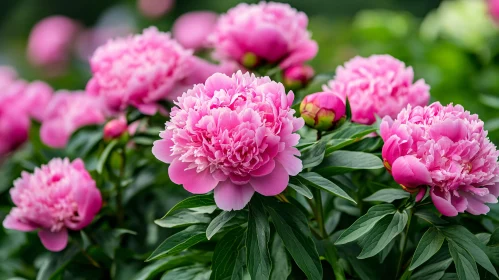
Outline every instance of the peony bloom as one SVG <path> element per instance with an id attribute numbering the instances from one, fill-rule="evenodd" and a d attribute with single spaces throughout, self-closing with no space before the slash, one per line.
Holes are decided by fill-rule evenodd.
<path id="1" fill-rule="evenodd" d="M 258 78 L 248 73 L 243 74 L 239 71 L 231 77 L 218 73 L 208 78 L 204 84 L 198 84 L 181 96 L 170 114 L 171 118 L 164 131 L 160 133 L 161 140 L 155 142 L 152 152 L 158 159 L 169 164 L 169 176 L 174 183 L 183 185 L 187 191 L 198 194 L 208 192 L 214 189 L 215 200 L 219 208 L 229 211 L 242 209 L 250 200 L 255 191 L 266 196 L 272 196 L 281 193 L 287 186 L 290 175 L 297 175 L 302 169 L 302 164 L 299 158 L 300 152 L 294 146 L 298 143 L 300 136 L 294 132 L 303 127 L 303 119 L 293 117 L 294 111 L 291 107 L 295 95 L 291 92 L 286 93 L 283 85 L 272 81 L 267 77 Z"/>
<path id="2" fill-rule="evenodd" d="M 262 2 L 250 5 L 243 3 L 236 6 L 220 17 L 213 34 L 209 36 L 209 42 L 215 49 L 215 57 L 219 59 L 229 59 L 237 61 L 246 67 L 253 67 L 260 62 L 278 63 L 281 68 L 285 69 L 291 66 L 300 64 L 315 57 L 318 50 L 317 43 L 310 38 L 310 34 L 307 30 L 308 19 L 305 14 L 294 9 L 289 4 L 269 2 Z"/>
<path id="3" fill-rule="evenodd" d="M 374 55 L 367 58 L 360 57 L 356 57 L 345 63 L 345 65 L 337 67 L 335 78 L 329 82 L 327 86 L 323 86 L 324 91 L 331 91 L 339 93 L 344 98 L 348 97 L 352 112 L 352 121 L 364 124 L 373 124 L 376 120 L 376 116 L 382 117 L 387 116 L 395 118 L 399 112 L 409 104 L 413 106 L 423 106 L 428 104 L 429 98 L 429 86 L 422 80 L 418 80 L 413 84 L 414 73 L 411 67 L 406 67 L 404 63 L 388 55 Z"/>
<path id="4" fill-rule="evenodd" d="M 14 181 L 14 186 L 10 191 L 11 198 L 15 206 L 3 221 L 3 227 L 20 231 L 31 231 L 39 229 L 38 234 L 43 245 L 50 251 L 61 251 L 66 247 L 68 240 L 68 230 L 80 230 L 90 224 L 94 217 L 100 210 L 102 203 L 101 194 L 94 181 L 86 169 L 82 160 L 78 159 L 71 162 L 67 159 L 54 158 L 47 164 L 35 169 L 33 174 L 23 172 L 20 178 Z"/>
<path id="5" fill-rule="evenodd" d="M 335 93 L 331 92 L 320 92 L 306 96 L 300 105 L 300 110 L 301 116 L 305 121 L 306 124 L 311 127 L 321 131 L 326 131 L 332 129 L 338 121 L 345 117 L 346 111 L 346 106 L 342 98 Z"/>
<path id="6" fill-rule="evenodd" d="M 54 148 L 64 148 L 67 144 L 73 132 L 84 126 L 104 123 L 106 118 L 104 107 L 99 99 L 81 92 L 74 93 L 63 91 L 55 94 L 48 106 L 46 110 L 40 131 L 40 136 L 43 143 Z"/>
<path id="7" fill-rule="evenodd" d="M 87 92 L 92 95 L 101 97 L 109 109 L 116 112 L 124 110 L 129 105 L 133 105 L 143 112 L 149 114 L 154 114 L 158 109 L 156 102 L 167 98 L 171 100 L 182 93 L 185 89 L 205 80 L 209 75 L 219 71 L 217 67 L 193 56 L 191 51 L 186 50 L 175 41 L 171 39 L 169 33 L 161 33 L 154 26 L 144 30 L 143 34 L 118 39 L 111 41 L 97 49 L 90 61 L 93 77 L 87 85 Z"/>
<path id="8" fill-rule="evenodd" d="M 70 58 L 72 49 L 73 42 L 77 35 L 80 28 L 79 24 L 75 21 L 69 18 L 62 16 L 51 16 L 40 21 L 34 26 L 29 37 L 27 53 L 30 63 L 35 66 L 50 70 L 54 74 L 58 74 L 65 69 Z"/>
<path id="9" fill-rule="evenodd" d="M 395 180 L 407 190 L 413 192 L 420 191 L 419 199 L 429 185 L 431 189 L 431 197 L 436 207 L 443 215 L 454 216 L 465 211 L 474 215 L 485 214 L 490 210 L 484 203 L 496 203 L 499 195 L 499 152 L 487 137 L 487 131 L 483 129 L 484 124 L 476 114 L 472 115 L 460 105 L 454 105 L 443 106 L 437 102 L 425 107 L 408 107 L 400 112 L 397 118 L 393 120 L 389 117 L 384 118 L 380 128 L 381 136 L 385 142 L 382 152 L 382 156 L 386 167 L 392 174 Z"/>
<path id="10" fill-rule="evenodd" d="M 216 13 L 205 11 L 198 11 L 187 13 L 179 17 L 175 22 L 172 28 L 173 36 L 183 47 L 196 50 L 201 49 L 207 46 L 207 38 L 214 29 L 217 22 L 218 16 Z"/>

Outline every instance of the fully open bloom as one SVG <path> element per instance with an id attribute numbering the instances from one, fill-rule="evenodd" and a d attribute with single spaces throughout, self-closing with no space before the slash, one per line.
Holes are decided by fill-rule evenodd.
<path id="1" fill-rule="evenodd" d="M 108 108 L 113 111 L 122 111 L 129 105 L 135 106 L 143 112 L 149 114 L 154 114 L 158 108 L 156 102 L 167 98 L 172 99 L 181 94 L 186 88 L 203 81 L 210 75 L 220 70 L 214 66 L 202 60 L 192 56 L 192 51 L 186 50 L 170 37 L 170 33 L 161 33 L 154 27 L 150 27 L 141 34 L 113 40 L 97 49 L 90 62 L 93 75 L 86 88 L 88 94 L 102 97 Z"/>
<path id="2" fill-rule="evenodd" d="M 299 150 L 294 147 L 298 143 L 300 136 L 294 132 L 303 126 L 303 119 L 293 117 L 294 111 L 291 107 L 295 95 L 291 91 L 286 95 L 284 85 L 272 81 L 267 77 L 258 78 L 248 73 L 243 74 L 239 71 L 231 77 L 218 73 L 208 78 L 204 84 L 198 84 L 181 96 L 172 110 L 170 121 L 166 123 L 166 129 L 159 134 L 162 139 L 154 142 L 153 153 L 159 160 L 169 163 L 169 176 L 174 183 L 181 184 L 191 193 L 205 193 L 214 189 L 215 201 L 222 210 L 240 210 L 247 204 L 255 191 L 263 195 L 270 196 L 279 194 L 286 188 L 290 175 L 297 175 L 302 169 Z"/>
<path id="3" fill-rule="evenodd" d="M 213 33 L 209 38 L 210 43 L 215 49 L 215 57 L 219 59 L 232 59 L 250 68 L 256 63 L 261 62 L 278 63 L 283 70 L 291 66 L 300 64 L 315 57 L 318 50 L 317 43 L 310 39 L 310 34 L 307 30 L 308 18 L 305 14 L 294 9 L 288 4 L 269 2 L 262 2 L 250 5 L 243 3 L 236 6 L 220 17 Z M 247 61 L 248 57 L 252 57 L 251 62 L 251 66 Z"/>
<path id="4" fill-rule="evenodd" d="M 66 247 L 68 240 L 68 234 L 67 229 L 80 230 L 88 225 L 101 208 L 102 202 L 101 194 L 97 187 L 95 182 L 85 168 L 83 161 L 77 159 L 71 162 L 67 159 L 54 158 L 47 164 L 35 169 L 34 173 L 23 172 L 20 178 L 14 181 L 14 186 L 10 191 L 11 198 L 15 206 L 3 221 L 3 227 L 20 231 L 31 231 L 39 229 L 38 234 L 44 246 L 51 251 L 61 251 Z"/>
<path id="5" fill-rule="evenodd" d="M 58 148 L 62 148 L 66 146 L 72 133 L 81 127 L 88 125 L 99 124 L 104 123 L 106 116 L 105 109 L 100 99 L 82 92 L 77 92 L 73 93 L 65 91 L 62 91 L 55 94 L 48 106 L 46 110 L 40 131 L 40 135 L 42 142 L 51 147 Z"/>
<path id="6" fill-rule="evenodd" d="M 484 214 L 490 210 L 484 203 L 496 203 L 499 195 L 499 152 L 487 137 L 487 131 L 483 129 L 484 124 L 476 114 L 472 115 L 460 105 L 454 105 L 443 106 L 437 102 L 425 107 L 413 107 L 409 106 L 401 112 L 395 120 L 385 116 L 381 125 L 381 136 L 385 142 L 382 152 L 385 165 L 391 172 L 395 180 L 409 191 L 420 191 L 420 197 L 429 185 L 431 189 L 431 197 L 436 207 L 443 215 L 452 216 L 465 211 L 475 215 Z"/>
<path id="7" fill-rule="evenodd" d="M 399 112 L 409 104 L 415 106 L 423 106 L 428 104 L 429 98 L 429 87 L 423 80 L 419 80 L 413 84 L 414 73 L 411 67 L 406 67 L 404 63 L 388 55 L 374 55 L 367 58 L 357 56 L 336 69 L 336 75 L 334 79 L 329 81 L 328 85 L 323 87 L 325 91 L 331 91 L 339 93 L 344 98 L 348 97 L 352 113 L 352 121 L 364 124 L 373 124 L 376 120 L 376 116 L 383 117 L 385 116 L 396 117 Z"/>
<path id="8" fill-rule="evenodd" d="M 205 11 L 197 11 L 193 12 L 187 13 L 179 17 L 175 22 L 172 28 L 172 32 L 173 36 L 180 44 L 186 48 L 198 50 L 207 46 L 207 38 L 211 33 L 215 27 L 218 17 L 216 13 Z"/>
<path id="9" fill-rule="evenodd" d="M 335 93 L 331 92 L 320 92 L 305 96 L 300 106 L 300 112 L 302 117 L 307 125 L 321 131 L 326 131 L 332 129 L 337 122 L 343 117 L 345 116 L 346 110 L 346 106 L 342 98 Z"/>

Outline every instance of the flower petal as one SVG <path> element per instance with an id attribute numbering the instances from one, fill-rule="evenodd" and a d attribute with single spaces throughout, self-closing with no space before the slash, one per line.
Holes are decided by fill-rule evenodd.
<path id="1" fill-rule="evenodd" d="M 242 185 L 238 185 L 234 184 L 229 180 L 223 181 L 225 182 L 220 182 L 214 191 L 214 195 L 215 201 L 218 207 L 223 210 L 227 211 L 236 210 L 240 210 L 244 208 L 246 204 L 250 201 L 252 196 L 254 193 L 254 189 L 248 184 Z"/>
<path id="2" fill-rule="evenodd" d="M 160 140 L 154 141 L 152 151 L 153 154 L 157 159 L 166 163 L 171 163 L 175 157 L 173 156 L 172 155 L 171 147 L 173 146 L 173 142 L 170 135 L 169 139 L 167 138 Z M 169 136 L 169 134 L 165 133 L 165 136 Z"/>
<path id="3" fill-rule="evenodd" d="M 275 167 L 273 172 L 265 176 L 259 177 L 253 177 L 250 181 L 251 185 L 255 191 L 265 196 L 273 196 L 278 194 L 285 190 L 287 186 L 289 181 L 289 177 L 288 173 L 284 167 L 280 163 L 276 163 Z"/>
<path id="4" fill-rule="evenodd" d="M 68 240 L 68 233 L 67 231 L 64 227 L 63 229 L 57 232 L 52 232 L 49 230 L 45 229 L 39 230 L 38 235 L 41 241 L 45 248 L 49 250 L 54 252 L 58 252 L 62 250 L 67 246 Z"/>
<path id="5" fill-rule="evenodd" d="M 256 170 L 252 171 L 251 174 L 253 176 L 259 177 L 260 176 L 264 176 L 269 174 L 274 170 L 275 166 L 275 161 L 271 159 L 265 164 Z"/>
<path id="6" fill-rule="evenodd" d="M 22 222 L 18 219 L 16 218 L 12 215 L 7 215 L 3 222 L 4 229 L 5 228 L 20 231 L 27 232 L 35 230 L 37 228 L 35 225 Z"/>
<path id="7" fill-rule="evenodd" d="M 295 176 L 302 171 L 303 167 L 302 160 L 298 158 L 294 155 L 300 155 L 299 151 L 294 147 L 289 147 L 284 151 L 278 154 L 276 158 L 277 160 L 291 176 Z"/>
<path id="8" fill-rule="evenodd" d="M 458 211 L 456 209 L 452 204 L 450 201 L 443 197 L 445 194 L 442 193 L 434 188 L 432 188 L 431 193 L 431 197 L 433 202 L 435 206 L 439 212 L 446 216 L 454 216 L 458 215 Z"/>
<path id="9" fill-rule="evenodd" d="M 431 176 L 428 170 L 425 165 L 418 160 L 415 156 L 405 156 L 397 158 L 393 163 L 392 168 L 392 175 L 396 182 L 410 188 L 413 187 L 417 187 L 421 185 L 430 184 L 432 181 Z"/>
<path id="10" fill-rule="evenodd" d="M 185 163 L 175 158 L 170 165 L 168 172 L 171 180 L 175 183 L 181 185 L 188 191 L 194 194 L 203 194 L 208 192 L 214 189 L 217 185 L 219 181 L 214 178 L 207 168 L 206 170 L 199 173 L 194 169 L 187 169 L 190 163 Z"/>

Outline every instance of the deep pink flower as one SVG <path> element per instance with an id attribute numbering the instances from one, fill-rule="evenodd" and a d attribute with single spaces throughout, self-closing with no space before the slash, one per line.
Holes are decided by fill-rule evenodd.
<path id="1" fill-rule="evenodd" d="M 11 198 L 15 206 L 3 221 L 3 227 L 20 231 L 31 231 L 39 229 L 38 234 L 45 248 L 51 251 L 61 251 L 66 247 L 68 240 L 68 230 L 80 230 L 90 224 L 94 217 L 100 210 L 102 203 L 101 193 L 80 159 L 71 162 L 67 159 L 54 158 L 47 164 L 35 169 L 34 173 L 23 172 L 20 178 L 14 181 L 14 186 L 10 191 Z"/>
<path id="2" fill-rule="evenodd" d="M 300 152 L 294 147 L 298 142 L 300 136 L 294 132 L 303 126 L 303 119 L 293 117 L 294 111 L 291 107 L 295 95 L 291 92 L 286 93 L 283 85 L 272 81 L 267 77 L 258 78 L 248 73 L 243 74 L 239 71 L 231 77 L 218 73 L 213 75 L 203 84 L 198 84 L 181 96 L 170 114 L 171 118 L 164 131 L 159 134 L 162 139 L 154 142 L 153 153 L 159 160 L 170 163 L 169 176 L 174 183 L 181 184 L 190 192 L 198 194 L 208 192 L 214 189 L 215 201 L 222 210 L 240 210 L 247 204 L 255 191 L 266 196 L 279 194 L 286 188 L 290 175 L 297 175 L 302 169 L 302 164 L 299 158 Z"/>
<path id="3" fill-rule="evenodd" d="M 35 66 L 43 68 L 50 71 L 53 74 L 58 74 L 65 69 L 70 58 L 72 46 L 80 28 L 79 24 L 75 21 L 69 18 L 62 16 L 52 16 L 44 19 L 37 23 L 32 30 L 29 39 L 27 52 L 29 61 Z"/>
<path id="4" fill-rule="evenodd" d="M 195 50 L 203 48 L 207 46 L 207 38 L 214 29 L 217 22 L 218 16 L 216 13 L 205 11 L 196 11 L 187 13 L 179 17 L 175 22 L 172 28 L 172 32 L 173 36 L 180 44 L 186 48 Z"/>
<path id="5" fill-rule="evenodd" d="M 135 106 L 143 112 L 149 114 L 154 114 L 158 108 L 156 102 L 167 98 L 172 99 L 181 94 L 186 87 L 191 87 L 195 83 L 201 82 L 214 72 L 207 73 L 203 72 L 207 70 L 218 72 L 219 68 L 192 56 L 192 52 L 185 49 L 172 39 L 169 33 L 161 33 L 154 26 L 144 30 L 143 34 L 113 40 L 97 49 L 90 62 L 93 74 L 92 78 L 87 85 L 87 92 L 92 95 L 101 96 L 109 109 L 113 111 L 122 111 L 129 105 Z"/>
<path id="6" fill-rule="evenodd" d="M 332 129 L 337 122 L 343 117 L 345 116 L 346 111 L 346 107 L 345 103 L 340 96 L 332 92 L 321 92 L 317 93 L 311 94 L 305 97 L 300 105 L 300 112 L 302 117 L 307 125 L 321 131 L 326 131 Z"/>
<path id="7" fill-rule="evenodd" d="M 488 5 L 488 9 L 489 13 L 493 20 L 497 23 L 499 22 L 499 1 L 497 0 L 487 0 Z"/>
<path id="8" fill-rule="evenodd" d="M 122 117 L 117 118 L 110 121 L 104 126 L 103 133 L 104 139 L 114 139 L 118 138 L 124 133 L 128 130 L 128 127 L 126 119 L 123 115 Z"/>
<path id="9" fill-rule="evenodd" d="M 43 143 L 51 147 L 58 148 L 64 148 L 67 144 L 73 132 L 84 126 L 104 123 L 105 119 L 105 109 L 100 99 L 82 92 L 70 93 L 72 92 L 63 91 L 55 94 L 48 106 L 46 111 L 44 117 L 40 131 L 40 136 Z"/>
<path id="10" fill-rule="evenodd" d="M 269 2 L 261 2 L 257 4 L 248 4 L 242 3 L 231 9 L 225 14 L 220 16 L 216 27 L 213 33 L 209 38 L 210 43 L 215 49 L 215 57 L 219 59 L 232 59 L 248 67 L 255 65 L 245 65 L 246 56 L 254 56 L 257 60 L 272 63 L 278 63 L 283 70 L 294 65 L 300 65 L 316 56 L 318 50 L 317 43 L 310 39 L 310 34 L 307 30 L 308 19 L 305 14 L 294 9 L 289 4 Z"/>
<path id="11" fill-rule="evenodd" d="M 409 104 L 415 106 L 423 106 L 428 104 L 429 98 L 429 86 L 422 80 L 418 80 L 413 84 L 414 73 L 411 67 L 406 67 L 404 63 L 388 55 L 374 55 L 367 58 L 357 56 L 336 69 L 336 75 L 334 79 L 329 81 L 328 85 L 323 87 L 325 91 L 333 91 L 341 94 L 344 98 L 348 97 L 352 112 L 352 121 L 364 124 L 373 124 L 376 120 L 376 116 L 382 117 L 387 116 L 395 118 L 399 112 Z"/>
<path id="12" fill-rule="evenodd" d="M 382 153 L 386 168 L 390 170 L 395 180 L 409 191 L 416 191 L 420 188 L 426 190 L 427 186 L 431 186 L 431 197 L 437 209 L 446 216 L 453 216 L 465 211 L 475 215 L 484 214 L 490 210 L 484 203 L 496 203 L 499 195 L 499 152 L 487 137 L 487 131 L 483 129 L 484 124 L 476 114 L 472 115 L 460 105 L 454 105 L 443 106 L 437 102 L 425 107 L 408 107 L 400 112 L 394 121 L 388 116 L 384 118 L 380 128 L 381 136 L 385 142 Z"/>

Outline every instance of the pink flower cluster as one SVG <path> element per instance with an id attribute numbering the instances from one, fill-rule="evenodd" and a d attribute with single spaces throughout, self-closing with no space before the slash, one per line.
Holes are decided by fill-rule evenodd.
<path id="1" fill-rule="evenodd" d="M 68 240 L 68 229 L 79 230 L 89 225 L 102 206 L 102 198 L 95 182 L 85 168 L 84 164 L 79 158 L 71 162 L 67 159 L 56 158 L 40 168 L 36 168 L 33 174 L 23 172 L 21 177 L 14 182 L 14 187 L 9 191 L 15 206 L 2 223 L 5 228 L 21 231 L 32 231 L 40 228 L 38 234 L 44 246 L 50 251 L 60 251 L 66 247 Z"/>
<path id="2" fill-rule="evenodd" d="M 497 203 L 499 194 L 499 152 L 487 137 L 487 133 L 484 129 L 484 124 L 476 114 L 472 115 L 460 105 L 454 105 L 443 106 L 437 102 L 425 107 L 408 107 L 400 112 L 395 120 L 385 117 L 381 125 L 381 136 L 385 142 L 382 152 L 385 165 L 391 172 L 395 180 L 409 191 L 420 191 L 418 199 L 422 198 L 428 185 L 431 187 L 431 197 L 435 206 L 443 215 L 454 216 L 465 211 L 475 215 L 484 214 L 490 210 L 484 203 Z"/>
<path id="3" fill-rule="evenodd" d="M 102 97 L 109 109 L 116 112 L 124 110 L 127 106 L 131 105 L 148 114 L 154 114 L 158 108 L 156 102 L 161 100 L 168 99 L 172 100 L 194 84 L 204 81 L 208 76 L 217 71 L 227 71 L 226 69 L 217 67 L 193 56 L 191 51 L 185 49 L 170 37 L 170 33 L 161 33 L 154 26 L 144 30 L 142 34 L 113 40 L 97 49 L 90 61 L 93 77 L 88 83 L 86 89 L 89 94 Z"/>
<path id="4" fill-rule="evenodd" d="M 59 91 L 54 96 L 48 105 L 46 110 L 40 132 L 41 140 L 47 145 L 54 148 L 64 148 L 67 144 L 73 132 L 84 126 L 104 123 L 106 119 L 105 109 L 100 99 L 93 96 L 88 95 L 84 92 L 77 92 Z"/>
<path id="5" fill-rule="evenodd" d="M 30 126 L 30 117 L 41 121 L 46 107 L 52 95 L 52 88 L 43 82 L 37 81 L 30 83 L 17 78 L 17 74 L 12 68 L 6 67 L 0 67 L 0 158 L 24 143 L 27 139 Z"/>
<path id="6" fill-rule="evenodd" d="M 345 63 L 345 65 L 337 67 L 335 78 L 322 88 L 326 91 L 331 91 L 340 94 L 344 98 L 348 97 L 349 102 L 351 106 L 352 118 L 354 122 L 365 124 L 373 124 L 376 120 L 376 116 L 382 117 L 389 116 L 393 118 L 404 108 L 409 104 L 415 106 L 423 106 L 428 104 L 429 98 L 429 87 L 422 79 L 413 84 L 414 73 L 411 67 L 406 67 L 404 63 L 388 55 L 374 55 L 367 58 L 361 57 L 356 57 Z"/>
<path id="7" fill-rule="evenodd" d="M 246 66 L 255 66 L 244 62 L 247 56 L 255 56 L 256 62 L 262 61 L 279 64 L 282 70 L 294 65 L 299 65 L 308 60 L 312 59 L 317 54 L 318 48 L 317 43 L 310 39 L 310 35 L 307 30 L 308 20 L 306 14 L 297 11 L 287 4 L 270 2 L 262 2 L 251 5 L 243 3 L 231 9 L 226 14 L 221 15 L 213 33 L 208 39 L 215 50 L 215 57 L 222 60 L 227 59 L 234 60 Z"/>
<path id="8" fill-rule="evenodd" d="M 291 92 L 286 93 L 283 85 L 272 81 L 267 77 L 258 78 L 248 73 L 243 74 L 239 71 L 231 77 L 218 73 L 208 78 L 204 84 L 199 84 L 182 95 L 176 103 L 177 107 L 172 109 L 170 121 L 166 123 L 166 129 L 159 135 L 162 139 L 154 143 L 153 154 L 160 160 L 169 164 L 169 176 L 174 183 L 181 184 L 191 193 L 205 193 L 214 189 L 215 201 L 222 210 L 240 210 L 248 203 L 255 191 L 263 195 L 270 196 L 279 194 L 287 187 L 290 175 L 297 175 L 302 169 L 302 164 L 299 158 L 300 152 L 294 146 L 298 143 L 300 136 L 294 132 L 304 125 L 303 119 L 293 117 L 294 111 L 291 107 L 295 95 Z"/>

